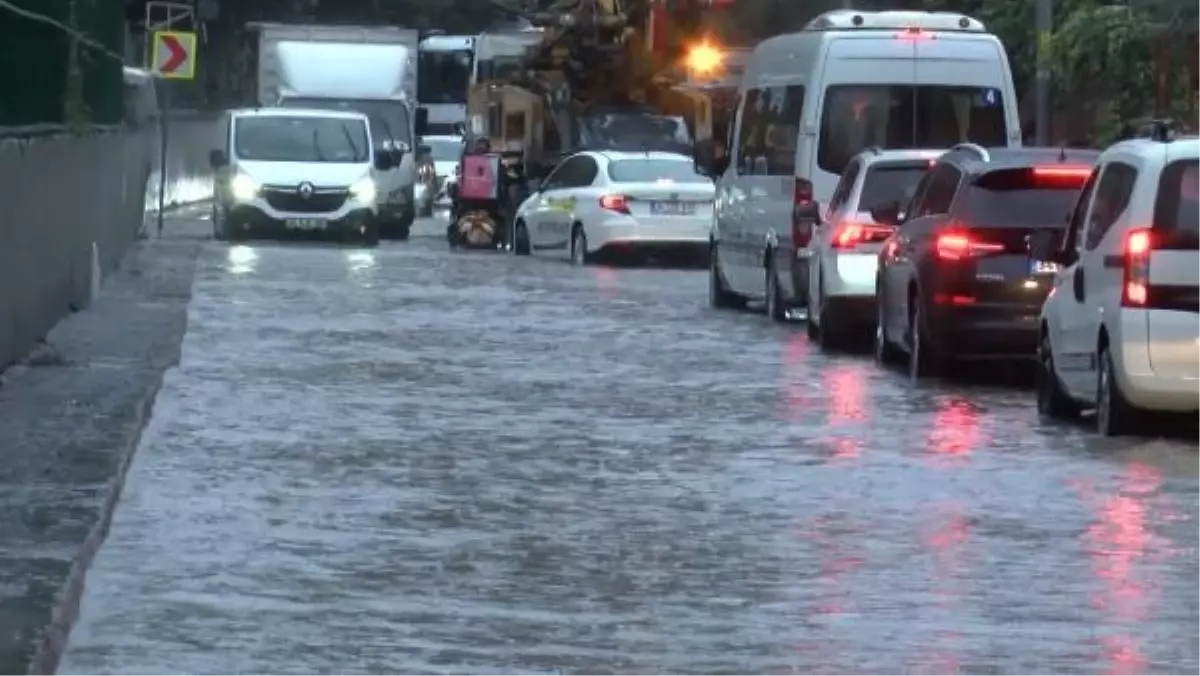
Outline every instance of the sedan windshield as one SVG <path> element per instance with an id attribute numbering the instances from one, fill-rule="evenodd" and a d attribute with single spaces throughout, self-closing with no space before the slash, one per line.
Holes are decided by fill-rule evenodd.
<path id="1" fill-rule="evenodd" d="M 234 150 L 239 159 L 262 161 L 359 163 L 366 162 L 370 156 L 369 139 L 366 125 L 360 120 L 344 118 L 328 118 L 308 116 L 263 116 L 241 118 L 236 121 L 234 129 Z"/>
<path id="2" fill-rule="evenodd" d="M 690 162 L 680 160 L 658 159 L 631 159 L 613 161 L 608 168 L 611 179 L 615 182 L 662 182 L 685 183 L 710 183 L 710 179 L 695 173 Z"/>

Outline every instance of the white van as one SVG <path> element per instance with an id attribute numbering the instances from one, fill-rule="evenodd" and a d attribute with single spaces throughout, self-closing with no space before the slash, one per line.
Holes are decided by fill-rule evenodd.
<path id="1" fill-rule="evenodd" d="M 817 17 L 801 31 L 768 39 L 756 47 L 741 81 L 736 118 L 730 129 L 725 159 L 707 168 L 717 183 L 711 267 L 714 305 L 726 307 L 765 298 L 768 265 L 776 256 L 780 261 L 805 257 L 814 219 L 801 215 L 828 204 L 844 167 L 859 152 L 874 145 L 882 149 L 941 148 L 968 141 L 987 147 L 1019 146 L 1021 137 L 1016 96 L 1005 48 L 979 21 L 959 14 L 934 12 L 836 10 Z M 774 266 L 781 282 L 791 283 L 790 265 Z"/>

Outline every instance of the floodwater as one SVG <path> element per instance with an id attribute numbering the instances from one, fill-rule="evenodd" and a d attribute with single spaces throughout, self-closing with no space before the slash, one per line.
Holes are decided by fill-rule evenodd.
<path id="1" fill-rule="evenodd" d="M 210 245 L 200 265 L 181 364 L 166 377 L 107 542 L 89 576 L 81 616 L 62 666 L 63 673 L 731 673 L 826 672 L 1095 673 L 1198 672 L 1197 456 L 1195 443 L 1160 440 L 1103 441 L 1081 428 L 1039 422 L 1027 389 L 959 381 L 914 384 L 863 356 L 825 356 L 796 327 L 706 308 L 706 273 L 690 270 L 587 268 L 486 253 L 452 253 L 427 223 L 427 236 L 373 250 L 280 244 Z"/>

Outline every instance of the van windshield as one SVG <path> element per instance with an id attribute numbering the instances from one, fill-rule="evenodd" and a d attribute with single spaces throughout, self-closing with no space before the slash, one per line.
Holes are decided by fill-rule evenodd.
<path id="1" fill-rule="evenodd" d="M 290 108 L 305 108 L 323 110 L 352 111 L 367 115 L 370 121 L 372 138 L 376 150 L 381 149 L 392 140 L 412 145 L 410 122 L 407 105 L 403 101 L 359 99 L 339 99 L 325 98 L 291 97 L 282 99 L 280 106 Z"/>
<path id="2" fill-rule="evenodd" d="M 835 85 L 827 88 L 823 106 L 817 157 L 819 169 L 840 175 L 852 157 L 863 149 L 874 145 L 884 149 L 933 148 L 950 147 L 961 142 L 972 142 L 987 147 L 1006 146 L 1005 105 L 1002 92 L 998 88 L 937 85 Z"/>
<path id="3" fill-rule="evenodd" d="M 364 163 L 370 158 L 367 129 L 360 119 L 330 118 L 307 116 L 271 116 L 237 118 L 234 127 L 234 152 L 239 159 L 257 161 L 296 162 Z"/>

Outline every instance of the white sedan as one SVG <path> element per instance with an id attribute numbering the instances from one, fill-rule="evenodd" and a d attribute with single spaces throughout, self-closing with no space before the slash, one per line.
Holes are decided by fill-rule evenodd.
<path id="1" fill-rule="evenodd" d="M 602 253 L 707 252 L 715 190 L 711 180 L 694 172 L 691 159 L 680 154 L 659 152 L 585 151 L 566 158 L 519 208 L 515 218 L 516 254 L 532 253 L 567 258 L 576 265 L 586 264 Z"/>

